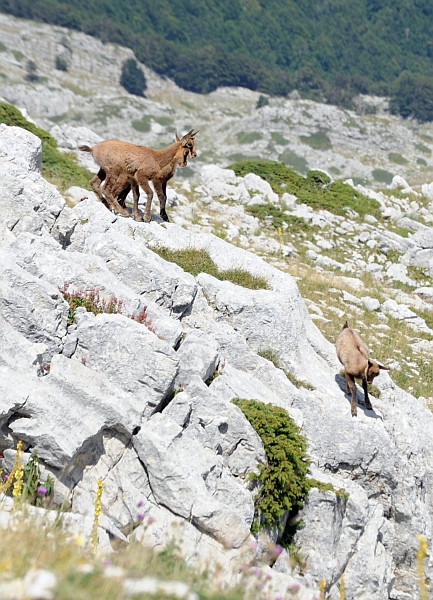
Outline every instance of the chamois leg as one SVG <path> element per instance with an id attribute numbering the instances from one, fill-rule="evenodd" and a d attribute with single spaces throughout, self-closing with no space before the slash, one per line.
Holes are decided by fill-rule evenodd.
<path id="1" fill-rule="evenodd" d="M 345 374 L 346 378 L 346 389 L 348 393 L 350 391 L 352 399 L 351 402 L 351 411 L 352 417 L 357 415 L 357 407 L 356 390 L 356 386 L 355 381 L 353 375 L 351 375 L 346 372 Z"/>
<path id="2" fill-rule="evenodd" d="M 373 408 L 371 402 L 369 398 L 368 391 L 368 386 L 367 382 L 365 378 L 363 378 L 362 381 L 362 385 L 364 393 L 364 399 L 365 405 L 368 410 L 373 410 Z"/>
<path id="3" fill-rule="evenodd" d="M 134 181 L 131 181 L 132 190 L 133 194 L 134 201 L 133 208 L 133 216 L 134 220 L 138 221 L 142 221 L 143 220 L 141 216 L 140 215 L 138 208 L 139 196 L 140 198 L 139 188 L 138 184 Z"/>
<path id="4" fill-rule="evenodd" d="M 154 187 L 159 199 L 160 205 L 160 216 L 164 221 L 169 222 L 169 219 L 165 209 L 166 207 L 166 202 L 167 198 L 166 193 L 166 182 L 154 182 Z"/>
<path id="5" fill-rule="evenodd" d="M 145 222 L 150 222 L 151 220 L 150 211 L 152 203 L 153 197 L 153 191 L 149 185 L 149 181 L 147 177 L 144 173 L 139 170 L 136 174 L 135 179 L 135 183 L 142 187 L 145 192 L 147 196 L 147 200 L 144 213 L 143 220 Z M 134 199 L 134 205 L 135 203 L 135 197 Z M 138 199 L 137 202 L 138 205 Z"/>
<path id="6" fill-rule="evenodd" d="M 122 208 L 126 208 L 126 198 L 131 190 L 131 185 L 128 183 L 124 189 L 117 195 L 117 199 L 119 203 L 119 204 Z"/>
<path id="7" fill-rule="evenodd" d="M 109 210 L 113 210 L 117 214 L 119 214 L 126 217 L 130 216 L 128 211 L 119 204 L 115 196 L 112 191 L 111 186 L 106 184 L 104 187 L 104 194 L 107 202 L 109 206 Z"/>
<path id="8" fill-rule="evenodd" d="M 100 169 L 97 175 L 94 176 L 90 182 L 91 187 L 98 199 L 98 200 L 108 207 L 108 205 L 101 191 L 101 185 L 106 178 L 106 172 L 102 169 Z"/>

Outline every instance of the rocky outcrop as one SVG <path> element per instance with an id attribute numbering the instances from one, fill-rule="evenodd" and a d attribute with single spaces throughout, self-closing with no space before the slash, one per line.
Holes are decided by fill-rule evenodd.
<path id="1" fill-rule="evenodd" d="M 302 511 L 303 526 L 294 538 L 307 563 L 304 573 L 292 572 L 284 552 L 268 572 L 274 596 L 300 586 L 299 597 L 312 600 L 323 577 L 331 600 L 337 599 L 340 575 L 345 575 L 347 600 L 410 600 L 416 593 L 415 557 L 418 532 L 432 539 L 431 465 L 433 461 L 433 416 L 423 402 L 400 390 L 386 373 L 376 380 L 382 392 L 372 411 L 361 410 L 358 419 L 352 419 L 333 345 L 326 341 L 312 321 L 294 279 L 252 254 L 208 233 L 191 232 L 175 224 L 141 223 L 113 215 L 90 196 L 71 209 L 37 169 L 39 144 L 31 134 L 3 127 L 0 131 L 1 156 L 0 239 L 3 260 L 0 269 L 0 330 L 4 341 L 0 348 L 0 447 L 10 468 L 15 441 L 23 440 L 26 452 L 35 451 L 63 494 L 71 489 L 72 514 L 92 514 L 96 479 L 104 479 L 101 527 L 117 538 L 126 539 L 132 528 L 141 542 L 159 549 L 175 535 L 188 563 L 200 566 L 217 566 L 227 582 L 239 579 L 239 563 L 250 564 L 264 554 L 263 538 L 256 550 L 250 533 L 255 489 L 248 477 L 266 459 L 261 441 L 239 409 L 229 401 L 234 397 L 256 399 L 285 407 L 307 436 L 313 477 L 343 492 L 312 490 Z M 206 250 L 220 269 L 241 268 L 266 279 L 269 289 L 249 290 L 203 273 L 194 277 L 152 251 L 159 247 Z M 98 290 L 101 297 L 121 299 L 124 303 L 118 314 L 94 314 L 78 309 L 74 324 L 68 324 L 68 305 L 62 294 L 66 282 L 69 292 Z M 244 189 L 268 195 L 267 187 L 253 180 Z M 291 372 L 313 389 L 294 386 L 285 374 Z M 258 354 L 274 353 L 280 368 Z M 137 518 L 137 504 L 143 505 L 143 515 Z M 269 532 L 267 540 L 276 540 L 277 532 Z M 367 297 L 372 311 L 380 308 Z"/>

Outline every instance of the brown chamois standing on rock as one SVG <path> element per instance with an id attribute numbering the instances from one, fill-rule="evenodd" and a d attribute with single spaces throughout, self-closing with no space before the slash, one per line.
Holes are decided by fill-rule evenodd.
<path id="1" fill-rule="evenodd" d="M 368 410 L 372 410 L 372 406 L 368 394 L 368 389 L 367 384 L 371 384 L 373 380 L 379 373 L 381 369 L 389 370 L 389 368 L 384 366 L 376 361 L 370 359 L 369 351 L 366 345 L 355 331 L 349 327 L 346 321 L 336 341 L 336 348 L 338 359 L 344 367 L 346 382 L 346 393 L 352 395 L 351 408 L 351 412 L 352 416 L 357 416 L 357 407 L 355 378 L 361 379 L 364 393 L 365 406 Z"/>
<path id="2" fill-rule="evenodd" d="M 165 221 L 169 220 L 165 209 L 167 200 L 166 193 L 167 181 L 173 177 L 177 166 L 187 166 L 188 157 L 195 158 L 195 135 L 199 132 L 191 130 L 181 138 L 176 135 L 176 142 L 162 150 L 158 150 L 117 140 L 108 140 L 100 142 L 93 147 L 85 146 L 79 146 L 79 150 L 91 153 L 100 170 L 90 183 L 93 190 L 101 202 L 105 203 L 110 209 L 123 216 L 130 216 L 123 203 L 127 194 L 131 188 L 134 196 L 133 216 L 135 220 L 141 220 L 138 209 L 139 191 L 139 185 L 143 188 L 147 195 L 147 201 L 143 220 L 149 223 L 153 192 L 148 182 L 152 182 L 160 202 L 160 216 Z M 100 188 L 105 179 L 103 195 Z"/>

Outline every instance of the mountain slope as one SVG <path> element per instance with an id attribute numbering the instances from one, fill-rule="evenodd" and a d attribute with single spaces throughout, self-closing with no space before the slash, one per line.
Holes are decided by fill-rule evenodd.
<path id="1" fill-rule="evenodd" d="M 333 101 L 345 101 L 354 92 L 385 91 L 404 69 L 431 77 L 433 73 L 431 31 L 433 8 L 427 0 L 396 0 L 361 0 L 356 3 L 346 3 L 340 0 L 317 2 L 310 0 L 219 0 L 179 1 L 124 0 L 120 3 L 110 0 L 98 1 L 26 0 L 0 0 L 0 10 L 13 15 L 78 29 L 107 41 L 125 44 L 134 49 L 139 60 L 160 73 L 171 77 L 183 88 L 199 92 L 208 92 L 222 85 L 237 85 L 283 95 L 293 87 L 311 92 L 323 92 Z"/>

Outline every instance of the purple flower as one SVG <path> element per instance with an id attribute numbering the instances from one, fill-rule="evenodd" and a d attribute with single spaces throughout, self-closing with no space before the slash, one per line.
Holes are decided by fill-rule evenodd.
<path id="1" fill-rule="evenodd" d="M 37 491 L 38 495 L 43 496 L 47 494 L 48 490 L 46 486 L 39 486 L 37 489 Z"/>
<path id="2" fill-rule="evenodd" d="M 137 506 L 139 507 L 143 507 L 145 503 L 145 501 L 141 499 L 141 500 L 138 501 Z"/>
<path id="3" fill-rule="evenodd" d="M 152 516 L 151 515 L 149 516 L 147 521 L 149 525 L 155 522 L 156 519 Z"/>
<path id="4" fill-rule="evenodd" d="M 273 551 L 276 556 L 279 556 L 281 553 L 283 549 L 281 546 L 276 544 L 273 548 Z"/>
<path id="5" fill-rule="evenodd" d="M 145 515 L 144 513 L 140 512 L 138 512 L 136 516 L 138 520 L 142 521 L 144 519 Z"/>
<path id="6" fill-rule="evenodd" d="M 301 587 L 300 583 L 296 582 L 291 584 L 290 584 L 287 589 L 287 591 L 293 592 L 298 591 Z"/>

